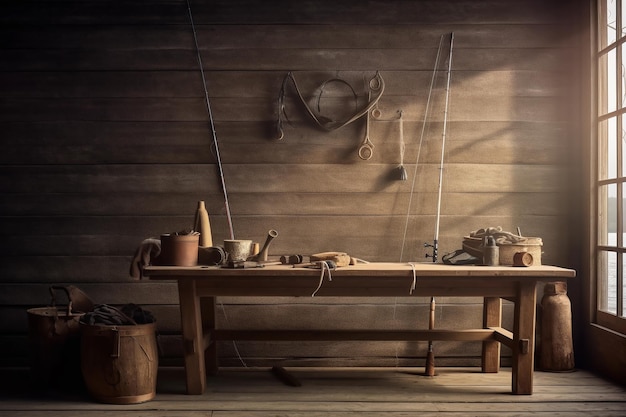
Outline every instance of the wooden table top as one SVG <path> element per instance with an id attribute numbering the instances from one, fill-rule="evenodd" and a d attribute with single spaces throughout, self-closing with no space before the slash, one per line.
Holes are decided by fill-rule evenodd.
<path id="1" fill-rule="evenodd" d="M 414 269 L 417 276 L 440 277 L 513 277 L 551 278 L 572 278 L 576 276 L 575 270 L 561 267 L 543 265 L 539 266 L 521 267 L 508 266 L 450 265 L 428 262 L 421 263 L 379 262 L 371 262 L 337 268 L 331 271 L 333 276 L 378 276 L 382 277 L 387 276 L 399 277 L 412 276 Z M 247 276 L 272 276 L 276 277 L 289 276 L 312 276 L 320 274 L 320 269 L 311 268 L 300 266 L 267 264 L 261 267 L 231 268 L 216 266 L 195 266 L 191 267 L 169 266 L 149 266 L 145 268 L 145 272 L 151 279 L 160 280 L 180 278 L 208 277 Z"/>

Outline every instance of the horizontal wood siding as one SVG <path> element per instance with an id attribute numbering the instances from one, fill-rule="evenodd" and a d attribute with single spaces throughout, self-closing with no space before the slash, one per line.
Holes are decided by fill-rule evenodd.
<path id="1" fill-rule="evenodd" d="M 437 212 L 437 192 L 443 130 L 447 45 L 445 37 L 426 124 L 424 116 L 441 35 L 455 33 L 444 162 L 439 242 L 441 255 L 459 248 L 464 234 L 491 225 L 544 238 L 543 263 L 566 266 L 577 256 L 570 251 L 572 174 L 571 139 L 576 115 L 573 29 L 558 1 L 531 0 L 299 1 L 218 0 L 190 2 L 200 51 L 196 51 L 186 0 L 79 1 L 13 1 L 0 16 L 0 194 L 0 284 L 0 363 L 25 362 L 27 308 L 47 304 L 48 285 L 74 283 L 100 303 L 138 303 L 156 312 L 167 358 L 180 358 L 177 289 L 172 283 L 134 282 L 129 276 L 130 259 L 142 239 L 191 227 L 197 200 L 206 200 L 215 243 L 230 236 L 198 59 L 202 60 L 236 236 L 263 242 L 270 228 L 280 231 L 269 252 L 274 255 L 339 250 L 370 261 L 424 261 L 424 243 L 432 241 Z M 243 304 L 238 299 L 222 299 L 222 324 L 314 328 L 322 323 L 342 327 L 427 327 L 428 299 L 339 300 L 324 304 L 280 299 Z M 315 127 L 298 102 L 292 84 L 286 87 L 284 139 L 277 140 L 278 95 L 285 75 L 291 71 L 308 101 L 320 99 L 322 82 L 336 78 L 349 80 L 361 105 L 367 97 L 365 83 L 379 70 L 386 87 L 378 106 L 382 117 L 369 120 L 374 156 L 365 162 L 356 154 L 365 134 L 365 118 L 330 133 Z M 365 364 L 421 363 L 426 351 L 423 343 L 324 343 L 317 344 L 245 342 L 238 351 L 250 361 L 261 365 L 283 359 L 290 363 Z M 480 325 L 481 299 L 438 299 L 437 326 Z M 438 360 L 456 365 L 476 364 L 480 357 L 479 346 L 437 342 Z M 403 111 L 404 162 L 409 181 L 396 179 L 401 156 L 399 110 Z M 222 344 L 223 363 L 238 364 L 232 344 Z M 326 105 L 340 99 L 345 92 L 329 90 Z"/>

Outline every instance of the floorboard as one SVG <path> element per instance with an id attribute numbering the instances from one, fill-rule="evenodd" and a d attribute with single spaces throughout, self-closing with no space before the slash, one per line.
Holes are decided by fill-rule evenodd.
<path id="1" fill-rule="evenodd" d="M 49 417 L 61 415 L 65 417 L 104 417 L 117 416 L 140 417 L 266 417 L 275 416 L 311 417 L 326 416 L 352 417 L 361 416 L 367 417 L 442 416 L 567 416 L 606 417 L 626 415 L 626 387 L 613 384 L 586 371 L 580 370 L 564 373 L 535 372 L 534 395 L 511 395 L 511 371 L 509 367 L 496 374 L 484 374 L 477 368 L 438 368 L 436 377 L 422 376 L 420 368 L 310 368 L 287 368 L 287 372 L 302 385 L 297 387 L 284 384 L 267 368 L 233 368 L 221 369 L 219 374 L 208 379 L 207 391 L 201 396 L 186 396 L 183 368 L 159 368 L 156 399 L 141 404 L 121 405 L 102 404 L 92 401 L 84 390 L 51 388 L 44 391 L 32 391 L 26 370 L 2 370 L 2 391 L 0 395 L 0 416 L 23 417 Z"/>

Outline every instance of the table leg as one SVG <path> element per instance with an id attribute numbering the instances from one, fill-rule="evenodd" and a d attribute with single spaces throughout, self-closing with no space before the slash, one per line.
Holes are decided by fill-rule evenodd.
<path id="1" fill-rule="evenodd" d="M 498 373 L 500 366 L 500 359 L 501 345 L 498 341 L 492 340 L 484 341 L 482 347 L 482 356 L 481 360 L 482 364 L 482 371 L 486 373 Z M 484 297 L 483 318 L 483 327 L 485 328 L 502 326 L 502 300 L 498 297 Z"/>
<path id="2" fill-rule="evenodd" d="M 204 392 L 206 385 L 206 379 L 202 321 L 200 304 L 200 300 L 197 294 L 194 280 L 179 280 L 178 285 L 184 353 L 184 358 L 186 375 L 187 393 L 199 395 Z"/>
<path id="3" fill-rule="evenodd" d="M 203 323 L 203 334 L 209 335 L 208 345 L 205 352 L 206 373 L 210 375 L 216 375 L 218 371 L 217 342 L 212 337 L 214 333 L 213 332 L 216 328 L 216 297 L 204 297 L 200 299 L 201 311 Z"/>
<path id="4" fill-rule="evenodd" d="M 536 316 L 536 283 L 532 281 L 530 282 L 520 282 L 519 286 L 517 299 L 515 303 L 514 324 L 514 340 L 512 352 L 513 356 L 512 373 L 512 390 L 514 394 L 532 394 L 533 388 L 534 356 L 534 339 Z"/>

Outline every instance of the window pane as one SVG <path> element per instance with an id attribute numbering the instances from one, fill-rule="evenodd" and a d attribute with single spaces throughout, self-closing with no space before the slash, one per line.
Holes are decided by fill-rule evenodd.
<path id="1" fill-rule="evenodd" d="M 621 171 L 617 174 L 621 177 L 626 177 L 626 129 L 625 131 L 626 123 L 626 114 L 622 114 L 621 123 L 620 129 L 621 131 L 619 135 L 620 138 L 618 142 L 621 147 Z"/>
<path id="2" fill-rule="evenodd" d="M 626 317 L 626 279 L 625 281 L 622 274 L 622 288 L 621 297 L 622 303 L 621 302 L 622 309 L 621 317 Z"/>
<path id="3" fill-rule="evenodd" d="M 598 62 L 598 116 L 602 116 L 610 112 L 615 110 L 615 64 L 614 60 L 615 56 L 615 49 L 611 49 L 599 57 Z M 613 59 L 613 65 L 611 68 L 610 63 L 611 59 Z"/>
<path id="4" fill-rule="evenodd" d="M 622 53 L 620 69 L 620 82 L 619 86 L 620 88 L 618 92 L 616 88 L 616 95 L 621 94 L 620 104 L 620 108 L 624 108 L 626 101 L 626 94 L 625 96 L 626 88 L 626 75 L 625 73 L 626 69 L 625 64 L 626 66 L 626 55 L 621 45 L 619 47 Z"/>
<path id="5" fill-rule="evenodd" d="M 616 236 L 617 236 L 617 184 L 607 184 L 599 187 L 598 216 L 598 244 L 602 246 L 616 246 L 617 242 Z"/>
<path id="6" fill-rule="evenodd" d="M 616 118 L 614 117 L 599 122 L 598 141 L 598 175 L 600 180 L 617 178 L 617 127 Z"/>
<path id="7" fill-rule="evenodd" d="M 616 296 L 617 268 L 617 254 L 614 252 L 600 251 L 598 258 L 598 310 L 604 311 L 612 314 L 616 314 Z"/>
<path id="8" fill-rule="evenodd" d="M 598 13 L 599 24 L 598 31 L 598 51 L 606 48 L 609 44 L 614 42 L 616 38 L 615 33 L 615 27 L 616 5 L 615 0 L 602 0 L 597 2 L 599 6 Z"/>
<path id="9" fill-rule="evenodd" d="M 615 0 L 606 0 L 606 28 L 606 45 L 613 43 L 616 39 L 616 23 L 617 9 Z"/>
<path id="10" fill-rule="evenodd" d="M 607 92 L 606 96 L 607 102 L 607 112 L 614 112 L 617 108 L 617 87 L 616 83 L 617 77 L 616 55 L 617 56 L 616 49 L 611 49 L 607 54 L 607 66 L 606 70 L 607 74 Z"/>
<path id="11" fill-rule="evenodd" d="M 626 0 L 621 0 L 621 32 L 620 37 L 623 37 L 626 33 Z"/>
<path id="12" fill-rule="evenodd" d="M 624 196 L 626 196 L 626 183 L 622 183 L 621 188 L 621 195 L 618 195 L 615 202 L 616 208 L 615 208 L 617 213 L 621 212 L 621 218 L 619 214 L 617 214 L 616 219 L 621 219 L 621 232 L 618 237 L 617 246 L 624 247 L 626 240 L 626 236 L 625 232 L 626 224 L 624 214 L 625 207 L 624 206 Z M 621 198 L 621 208 L 619 203 Z"/>
<path id="13" fill-rule="evenodd" d="M 598 111 L 600 116 L 615 111 L 617 103 L 616 72 L 616 49 L 611 49 L 599 58 L 598 75 L 598 87 L 599 91 L 598 104 Z"/>
<path id="14" fill-rule="evenodd" d="M 618 147 L 617 122 L 617 117 L 613 117 L 608 120 L 608 125 L 607 148 L 607 153 L 606 157 L 607 165 L 608 178 L 617 178 L 617 151 Z"/>
<path id="15" fill-rule="evenodd" d="M 624 280 L 624 272 L 626 269 L 626 256 L 622 255 L 622 268 L 621 277 L 618 277 L 618 286 L 621 281 L 621 292 L 616 292 L 616 299 L 617 297 L 621 298 L 621 313 L 619 313 L 622 317 L 626 317 L 626 280 Z"/>

